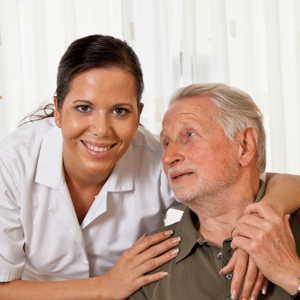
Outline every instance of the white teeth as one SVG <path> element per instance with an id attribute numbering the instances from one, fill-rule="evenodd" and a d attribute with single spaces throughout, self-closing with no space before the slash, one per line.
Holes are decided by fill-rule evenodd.
<path id="1" fill-rule="evenodd" d="M 93 145 L 90 145 L 86 143 L 86 146 L 91 150 L 97 152 L 104 152 L 109 150 L 111 148 L 109 147 L 102 147 L 100 148 Z"/>

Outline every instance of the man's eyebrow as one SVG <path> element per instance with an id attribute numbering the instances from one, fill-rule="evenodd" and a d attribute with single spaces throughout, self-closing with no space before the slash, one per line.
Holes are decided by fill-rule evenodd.
<path id="1" fill-rule="evenodd" d="M 159 136 L 160 138 L 161 139 L 166 136 L 163 132 L 164 131 L 161 131 Z"/>

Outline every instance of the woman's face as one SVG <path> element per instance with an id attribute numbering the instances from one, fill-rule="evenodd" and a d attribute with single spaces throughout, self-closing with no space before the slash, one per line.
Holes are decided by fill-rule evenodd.
<path id="1" fill-rule="evenodd" d="M 139 123 L 140 112 L 137 106 L 136 83 L 134 76 L 130 73 L 117 68 L 94 68 L 75 75 L 70 86 L 70 90 L 65 99 L 61 109 L 58 108 L 56 99 L 54 100 L 55 104 L 55 120 L 58 121 L 57 126 L 61 128 L 63 137 L 63 159 L 65 170 L 70 177 L 72 175 L 79 176 L 83 175 L 87 181 L 90 175 L 96 175 L 103 180 L 107 179 L 118 160 L 122 157 L 130 145 Z"/>

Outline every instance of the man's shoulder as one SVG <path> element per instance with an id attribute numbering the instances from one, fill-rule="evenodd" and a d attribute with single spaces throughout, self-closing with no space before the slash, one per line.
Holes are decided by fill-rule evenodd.
<path id="1" fill-rule="evenodd" d="M 150 233 L 150 235 L 154 235 L 154 234 L 165 231 L 172 230 L 174 232 L 173 236 L 175 233 L 177 225 L 179 222 L 176 222 L 167 226 L 164 226 Z"/>
<path id="2" fill-rule="evenodd" d="M 162 287 L 164 289 L 167 280 L 166 281 L 166 278 L 160 280 L 149 284 L 143 287 L 135 293 L 128 299 L 131 300 L 157 300 L 157 291 L 158 287 L 161 295 L 162 291 Z M 172 260 L 166 263 L 152 271 L 147 274 L 152 274 L 160 272 L 170 272 L 170 268 L 172 268 L 171 266 L 175 263 L 173 258 Z M 150 235 L 161 232 L 170 230 L 174 231 L 171 237 L 177 237 L 176 233 L 176 229 L 178 222 L 162 227 L 159 229 L 155 231 L 150 233 Z"/>

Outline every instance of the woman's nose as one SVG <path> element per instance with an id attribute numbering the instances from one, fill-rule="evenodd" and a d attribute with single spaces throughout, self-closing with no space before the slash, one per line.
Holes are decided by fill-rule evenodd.
<path id="1" fill-rule="evenodd" d="M 105 112 L 102 112 L 98 113 L 94 116 L 93 121 L 91 125 L 91 130 L 92 134 L 102 136 L 104 136 L 108 134 L 110 130 L 110 122 L 109 118 Z"/>

